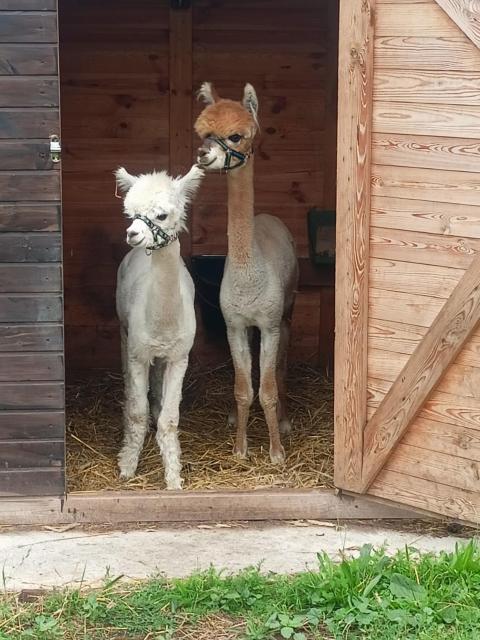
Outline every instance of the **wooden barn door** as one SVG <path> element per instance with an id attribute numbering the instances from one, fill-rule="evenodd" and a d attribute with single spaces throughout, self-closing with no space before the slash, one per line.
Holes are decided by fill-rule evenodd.
<path id="1" fill-rule="evenodd" d="M 51 160 L 49 135 L 60 133 L 59 110 L 56 0 L 0 0 L 0 497 L 64 494 L 64 415 L 60 201 L 60 166 Z"/>
<path id="2" fill-rule="evenodd" d="M 480 523 L 480 328 L 480 88 L 480 4 L 464 0 L 340 0 L 338 199 L 335 448 L 335 480 L 338 487 L 387 499 L 467 521 Z"/>

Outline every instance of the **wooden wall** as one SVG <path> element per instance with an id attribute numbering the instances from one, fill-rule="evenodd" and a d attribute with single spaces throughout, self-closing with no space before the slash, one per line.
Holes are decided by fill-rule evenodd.
<path id="1" fill-rule="evenodd" d="M 371 235 L 370 241 L 369 380 L 369 408 L 371 415 L 443 306 L 480 247 L 480 50 L 462 32 L 434 0 L 413 3 L 406 0 L 377 0 L 375 31 L 375 61 L 373 117 Z M 478 521 L 478 481 L 480 468 L 480 333 L 477 329 L 407 432 L 373 486 L 372 493 L 429 510 Z"/>
<path id="2" fill-rule="evenodd" d="M 187 169 L 198 145 L 192 124 L 201 107 L 193 96 L 203 80 L 213 81 L 224 96 L 240 98 L 244 82 L 251 81 L 259 93 L 262 131 L 255 154 L 257 211 L 268 211 L 280 216 L 294 233 L 302 263 L 302 285 L 295 314 L 292 356 L 331 368 L 333 344 L 333 271 L 309 267 L 306 216 L 309 207 L 335 208 L 337 5 L 336 0 L 222 0 L 195 0 L 190 11 L 173 11 L 166 0 L 142 0 L 136 4 L 123 0 L 99 3 L 93 0 L 60 0 L 62 131 L 64 149 L 63 182 L 67 368 L 118 367 L 119 343 L 114 307 L 114 285 L 117 266 L 126 249 L 121 202 L 114 197 L 113 168 L 122 163 L 132 172 L 168 167 L 176 173 Z M 209 175 L 192 210 L 190 236 L 182 240 L 184 255 L 226 254 L 226 182 L 223 176 Z M 224 345 L 208 344 L 200 325 L 194 355 L 201 360 L 228 358 Z"/>
<path id="3" fill-rule="evenodd" d="M 0 0 L 0 496 L 64 494 L 64 416 L 60 204 L 60 179 L 57 165 L 51 164 L 49 152 L 49 134 L 59 134 L 57 59 L 57 21 L 55 0 Z"/>

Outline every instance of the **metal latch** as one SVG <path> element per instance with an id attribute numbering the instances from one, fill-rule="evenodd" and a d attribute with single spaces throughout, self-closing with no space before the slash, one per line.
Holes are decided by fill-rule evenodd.
<path id="1" fill-rule="evenodd" d="M 58 135 L 54 134 L 50 136 L 50 158 L 53 163 L 57 163 L 60 162 L 61 150 L 61 145 L 60 140 Z"/>

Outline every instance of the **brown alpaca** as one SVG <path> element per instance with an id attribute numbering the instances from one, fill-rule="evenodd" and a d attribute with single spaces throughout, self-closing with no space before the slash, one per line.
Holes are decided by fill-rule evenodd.
<path id="1" fill-rule="evenodd" d="M 204 142 L 198 153 L 198 163 L 209 170 L 227 171 L 228 197 L 228 252 L 220 295 L 221 308 L 226 322 L 228 338 L 234 366 L 237 434 L 234 449 L 236 455 L 244 458 L 247 454 L 247 422 L 253 395 L 251 376 L 251 354 L 249 340 L 249 328 L 257 326 L 261 333 L 259 398 L 264 412 L 270 435 L 270 458 L 273 463 L 282 463 L 286 457 L 279 433 L 288 433 L 291 427 L 287 416 L 285 381 L 290 324 L 298 280 L 298 266 L 293 238 L 284 224 L 278 218 L 265 214 L 254 216 L 253 153 L 253 140 L 258 127 L 258 100 L 254 89 L 249 83 L 245 87 L 242 103 L 220 98 L 210 83 L 204 83 L 198 93 L 208 105 L 196 120 L 195 129 Z"/>

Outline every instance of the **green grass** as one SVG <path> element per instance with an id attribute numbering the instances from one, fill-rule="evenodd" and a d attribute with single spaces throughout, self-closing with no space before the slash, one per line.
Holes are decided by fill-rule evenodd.
<path id="1" fill-rule="evenodd" d="M 213 615 L 221 616 L 220 621 L 241 622 L 236 633 L 238 637 L 259 640 L 282 638 L 297 640 L 329 638 L 364 638 L 370 640 L 472 640 L 480 638 L 480 548 L 472 541 L 450 554 L 422 555 L 410 548 L 389 558 L 382 550 L 363 547 L 358 558 L 335 563 L 323 555 L 318 556 L 318 569 L 293 576 L 263 574 L 257 569 L 250 569 L 235 575 L 224 575 L 213 570 L 193 575 L 187 579 L 170 580 L 156 579 L 134 584 L 115 580 L 108 582 L 99 590 L 81 590 L 50 594 L 33 603 L 22 603 L 7 593 L 0 600 L 0 640 L 46 640 L 155 639 L 184 638 L 185 629 L 199 629 L 199 633 L 188 637 L 214 638 L 218 635 L 201 635 L 202 621 Z"/>

